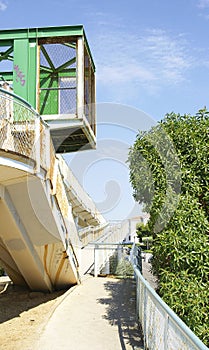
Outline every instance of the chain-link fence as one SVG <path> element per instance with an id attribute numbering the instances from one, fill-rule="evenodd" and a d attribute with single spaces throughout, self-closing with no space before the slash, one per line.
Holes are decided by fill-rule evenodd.
<path id="1" fill-rule="evenodd" d="M 84 112 L 86 117 L 94 132 L 95 132 L 95 83 L 94 72 L 88 52 L 86 46 L 84 49 Z"/>
<path id="2" fill-rule="evenodd" d="M 76 43 L 72 41 L 68 42 L 62 41 L 59 43 L 45 43 L 40 45 L 40 115 L 53 114 L 76 114 L 76 101 L 77 97 L 76 76 L 76 66 L 77 56 Z"/>
<path id="3" fill-rule="evenodd" d="M 66 42 L 66 39 L 60 39 L 59 43 L 40 41 L 40 94 L 39 98 L 40 112 L 41 115 L 59 114 L 77 114 L 77 94 L 82 92 L 77 92 L 77 67 L 78 55 L 76 42 L 72 41 Z M 86 45 L 84 45 L 84 84 L 83 88 L 84 100 L 83 102 L 84 106 L 84 113 L 93 131 L 95 132 L 95 85 L 94 68 Z"/>
<path id="4" fill-rule="evenodd" d="M 33 110 L 14 95 L 1 89 L 0 90 L 0 149 L 1 149 L 20 154 L 30 158 L 33 153 L 33 148 L 35 140 L 35 126 L 36 112 Z"/>
<path id="5" fill-rule="evenodd" d="M 49 127 L 39 117 L 35 110 L 33 110 L 29 104 L 11 92 L 11 91 L 7 86 L 7 90 L 0 88 L 0 150 L 9 152 L 14 158 L 18 155 L 24 157 L 26 163 L 31 164 L 31 160 L 34 165 L 34 169 L 39 172 L 41 167 L 47 171 L 50 169 L 50 164 L 53 153 L 54 152 L 50 135 Z"/>

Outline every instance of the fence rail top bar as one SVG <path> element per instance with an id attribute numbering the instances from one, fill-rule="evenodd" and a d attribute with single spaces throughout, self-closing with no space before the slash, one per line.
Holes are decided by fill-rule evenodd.
<path id="1" fill-rule="evenodd" d="M 144 278 L 136 266 L 134 266 L 134 270 L 136 274 L 136 275 L 141 281 L 146 288 L 152 296 L 160 305 L 169 316 L 170 316 L 180 330 L 181 329 L 184 333 L 185 337 L 192 340 L 192 341 L 197 348 L 197 349 L 202 350 L 208 350 L 208 348 L 191 330 L 175 313 L 160 297 L 155 291 Z"/>
<path id="2" fill-rule="evenodd" d="M 135 244 L 131 242 L 129 243 L 121 243 L 123 242 L 115 243 L 110 243 L 100 242 L 102 243 L 98 242 L 99 243 L 95 242 L 96 243 L 92 242 L 90 243 L 89 244 L 89 245 L 98 246 L 109 246 L 107 245 L 112 246 L 121 246 L 128 245 L 126 246 L 131 245 Z"/>
<path id="3" fill-rule="evenodd" d="M 2 93 L 16 99 L 17 100 L 22 103 L 27 107 L 37 116 L 39 116 L 39 114 L 37 112 L 26 100 L 19 96 L 15 94 L 14 93 L 0 87 L 0 93 Z"/>

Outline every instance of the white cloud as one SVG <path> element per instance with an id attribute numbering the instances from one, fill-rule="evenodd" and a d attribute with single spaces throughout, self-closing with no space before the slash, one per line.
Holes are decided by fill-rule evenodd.
<path id="1" fill-rule="evenodd" d="M 155 80 L 155 76 L 149 70 L 145 68 L 140 66 L 140 65 L 136 63 L 134 64 L 118 65 L 114 64 L 109 66 L 107 65 L 100 67 L 100 70 L 98 78 L 100 80 L 104 83 L 116 83 L 116 84 L 134 80 L 139 79 L 140 79 L 140 81 L 144 83 L 147 81 L 153 81 Z"/>
<path id="2" fill-rule="evenodd" d="M 181 83 L 185 78 L 186 71 L 193 64 L 193 60 L 188 51 L 186 42 L 183 36 L 180 35 L 176 37 L 170 35 L 163 30 L 159 29 L 148 30 L 140 35 L 132 34 L 122 29 L 111 31 L 111 33 L 107 30 L 95 37 L 95 42 L 93 43 L 98 69 L 97 77 L 100 82 L 105 85 L 118 85 L 126 84 L 128 90 L 132 84 L 139 86 L 147 90 L 155 90 L 162 86 Z"/>
<path id="3" fill-rule="evenodd" d="M 209 0 L 199 0 L 197 6 L 198 7 L 201 9 L 209 8 Z"/>
<path id="4" fill-rule="evenodd" d="M 5 11 L 7 8 L 7 4 L 5 2 L 1 1 L 0 2 L 0 11 Z"/>

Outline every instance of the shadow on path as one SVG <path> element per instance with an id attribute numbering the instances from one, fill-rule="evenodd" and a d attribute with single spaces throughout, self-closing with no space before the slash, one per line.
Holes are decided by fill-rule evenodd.
<path id="1" fill-rule="evenodd" d="M 106 314 L 102 317 L 108 320 L 111 325 L 117 325 L 122 350 L 131 349 L 135 350 L 140 349 L 144 349 L 143 344 L 143 338 L 140 326 L 138 324 L 136 316 L 136 287 L 134 279 L 123 279 L 118 281 L 118 283 L 113 282 L 109 281 L 104 284 L 105 289 L 108 293 L 109 297 L 105 298 L 97 299 L 97 302 L 102 304 L 107 305 Z"/>

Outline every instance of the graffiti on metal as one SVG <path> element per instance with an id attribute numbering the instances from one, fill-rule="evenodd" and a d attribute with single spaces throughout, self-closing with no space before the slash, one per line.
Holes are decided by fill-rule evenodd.
<path id="1" fill-rule="evenodd" d="M 25 75 L 24 74 L 20 69 L 18 65 L 14 65 L 14 70 L 16 73 L 16 79 L 17 83 L 19 81 L 22 86 L 24 86 L 26 81 L 25 79 Z"/>

